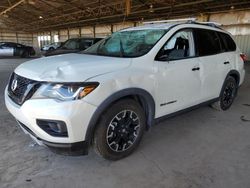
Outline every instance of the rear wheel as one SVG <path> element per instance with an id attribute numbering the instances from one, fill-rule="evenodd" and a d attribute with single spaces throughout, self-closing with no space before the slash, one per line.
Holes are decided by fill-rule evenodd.
<path id="1" fill-rule="evenodd" d="M 105 158 L 111 160 L 117 160 L 125 157 L 132 153 L 140 143 L 146 125 L 145 116 L 144 112 L 139 104 L 135 101 L 130 99 L 119 101 L 110 107 L 102 116 L 97 126 L 94 137 L 94 147 L 96 152 Z"/>
<path id="2" fill-rule="evenodd" d="M 229 76 L 225 81 L 224 85 L 222 89 L 221 95 L 218 101 L 211 105 L 214 108 L 218 110 L 226 110 L 230 108 L 236 96 L 237 92 L 237 83 L 234 77 Z"/>
<path id="3" fill-rule="evenodd" d="M 53 47 L 51 47 L 47 50 L 52 51 L 56 49 Z"/>
<path id="4" fill-rule="evenodd" d="M 21 56 L 22 58 L 26 58 L 30 57 L 30 53 L 28 51 L 24 51 Z"/>

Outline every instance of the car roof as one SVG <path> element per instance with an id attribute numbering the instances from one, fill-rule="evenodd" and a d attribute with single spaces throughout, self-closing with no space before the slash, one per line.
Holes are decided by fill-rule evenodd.
<path id="1" fill-rule="evenodd" d="M 149 24 L 133 27 L 127 28 L 120 31 L 126 31 L 137 30 L 141 30 L 154 29 L 158 29 L 156 30 L 161 29 L 168 30 L 170 28 L 176 25 L 178 25 L 178 23 L 165 23 L 161 24 Z"/>
<path id="2" fill-rule="evenodd" d="M 20 45 L 24 46 L 24 45 L 19 43 L 13 42 L 0 42 L 0 44 L 13 44 Z"/>
<path id="3" fill-rule="evenodd" d="M 67 40 L 73 40 L 84 39 L 89 40 L 100 39 L 104 39 L 102 38 L 98 37 L 100 38 L 88 37 L 81 37 L 77 38 L 71 38 Z"/>

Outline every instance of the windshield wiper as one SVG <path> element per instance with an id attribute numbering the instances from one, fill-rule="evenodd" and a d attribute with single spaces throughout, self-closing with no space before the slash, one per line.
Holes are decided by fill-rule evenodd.
<path id="1" fill-rule="evenodd" d="M 124 50 L 122 45 L 122 41 L 120 39 L 120 56 L 123 57 L 124 57 Z"/>

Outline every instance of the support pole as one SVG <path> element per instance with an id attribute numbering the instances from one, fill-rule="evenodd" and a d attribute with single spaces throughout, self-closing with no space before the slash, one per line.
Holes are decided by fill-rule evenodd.
<path id="1" fill-rule="evenodd" d="M 111 24 L 111 35 L 113 32 L 113 24 Z"/>
<path id="2" fill-rule="evenodd" d="M 93 29 L 94 39 L 96 36 L 96 26 L 94 24 Z"/>
<path id="3" fill-rule="evenodd" d="M 16 31 L 16 38 L 17 44 L 19 42 L 18 37 L 18 33 Z"/>
<path id="4" fill-rule="evenodd" d="M 79 35 L 81 38 L 82 35 L 81 30 L 81 26 L 79 29 Z"/>
<path id="5" fill-rule="evenodd" d="M 54 39 L 52 37 L 52 32 L 50 30 L 50 43 L 54 42 Z"/>
<path id="6" fill-rule="evenodd" d="M 128 16 L 131 12 L 131 0 L 125 0 L 125 15 Z"/>

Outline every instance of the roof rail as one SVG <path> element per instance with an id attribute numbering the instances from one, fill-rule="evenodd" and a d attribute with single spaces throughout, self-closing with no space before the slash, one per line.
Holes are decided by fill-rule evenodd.
<path id="1" fill-rule="evenodd" d="M 221 23 L 213 22 L 195 22 L 197 23 L 211 26 L 215 26 L 218 27 L 223 25 Z"/>
<path id="2" fill-rule="evenodd" d="M 201 22 L 197 21 L 196 22 L 197 18 L 184 18 L 182 19 L 175 19 L 167 20 L 153 21 L 143 22 L 143 24 L 153 24 L 168 23 L 174 22 L 177 23 L 179 22 L 193 24 L 197 24 L 204 25 L 220 29 L 223 29 L 219 27 L 223 25 L 222 24 L 215 22 Z"/>
<path id="3" fill-rule="evenodd" d="M 217 22 L 202 22 L 200 23 L 211 25 L 222 26 L 222 24 Z M 198 21 L 198 23 L 199 23 L 199 22 Z"/>
<path id="4" fill-rule="evenodd" d="M 219 26 L 222 26 L 222 24 L 215 22 L 198 22 L 194 21 L 196 22 L 192 22 L 190 23 L 197 24 L 204 25 L 216 28 L 224 30 Z"/>
<path id="5" fill-rule="evenodd" d="M 175 19 L 167 20 L 153 21 L 143 22 L 143 24 L 155 24 L 164 23 L 179 22 L 195 22 L 196 20 L 196 18 L 185 18 L 181 19 Z"/>

